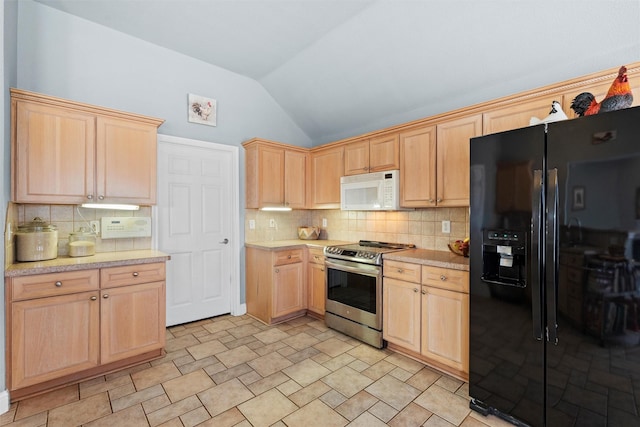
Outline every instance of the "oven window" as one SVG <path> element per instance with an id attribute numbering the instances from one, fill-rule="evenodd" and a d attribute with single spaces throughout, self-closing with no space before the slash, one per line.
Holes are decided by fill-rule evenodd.
<path id="1" fill-rule="evenodd" d="M 327 298 L 334 301 L 366 311 L 375 314 L 376 312 L 376 277 L 368 276 L 360 274 L 329 268 L 327 281 L 328 285 L 328 289 Z"/>

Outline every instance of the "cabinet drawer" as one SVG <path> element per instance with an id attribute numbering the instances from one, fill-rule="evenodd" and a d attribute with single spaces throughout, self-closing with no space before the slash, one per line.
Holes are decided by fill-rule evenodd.
<path id="1" fill-rule="evenodd" d="M 309 248 L 308 250 L 309 256 L 308 261 L 315 264 L 324 264 L 325 258 L 323 253 L 323 249 L 315 248 Z"/>
<path id="2" fill-rule="evenodd" d="M 468 293 L 469 291 L 469 281 L 468 272 L 460 270 L 455 270 L 443 268 L 423 266 L 422 269 L 422 284 L 438 288 L 451 290 L 459 292 Z"/>
<path id="3" fill-rule="evenodd" d="M 165 281 L 165 262 L 158 263 L 138 264 L 119 267 L 114 267 L 104 268 L 100 270 L 100 278 L 101 288 L 109 288 L 121 286 L 125 286 L 134 284 L 161 281 Z"/>
<path id="4" fill-rule="evenodd" d="M 410 282 L 417 283 L 421 283 L 421 265 L 408 263 L 389 260 L 385 260 L 383 264 L 383 272 L 384 276 Z"/>
<path id="5" fill-rule="evenodd" d="M 97 269 L 58 273 L 45 274 L 11 278 L 11 299 L 15 301 L 51 296 L 68 294 L 93 290 L 98 289 L 99 285 L 99 274 Z"/>
<path id="6" fill-rule="evenodd" d="M 302 262 L 303 258 L 303 249 L 295 249 L 291 250 L 286 250 L 278 251 L 274 253 L 274 266 Z"/>

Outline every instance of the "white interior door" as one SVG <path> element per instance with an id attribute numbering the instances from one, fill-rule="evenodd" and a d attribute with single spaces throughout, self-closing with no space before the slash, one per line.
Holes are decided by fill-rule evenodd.
<path id="1" fill-rule="evenodd" d="M 167 264 L 167 326 L 189 322 L 235 311 L 234 307 L 239 306 L 239 275 L 238 244 L 239 229 L 238 180 L 238 151 L 237 147 L 160 135 L 158 139 L 158 184 L 157 225 L 158 249 L 170 255 L 171 259 Z"/>

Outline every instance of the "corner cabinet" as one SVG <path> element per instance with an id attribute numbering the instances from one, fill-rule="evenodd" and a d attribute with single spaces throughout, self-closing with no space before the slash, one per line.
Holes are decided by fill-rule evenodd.
<path id="1" fill-rule="evenodd" d="M 391 349 L 403 352 L 466 380 L 469 374 L 469 283 L 468 272 L 395 261 L 384 261 L 383 312 L 383 338 L 388 342 Z"/>
<path id="2" fill-rule="evenodd" d="M 305 314 L 307 305 L 304 257 L 304 248 L 273 250 L 266 250 L 250 247 L 246 247 L 246 295 L 247 313 L 267 324 L 276 323 Z"/>
<path id="3" fill-rule="evenodd" d="M 165 338 L 165 262 L 143 264 L 6 278 L 7 310 L 6 314 L 7 354 L 7 386 L 14 401 L 38 393 L 121 368 L 153 359 L 162 356 Z M 109 281 L 115 274 L 119 275 L 120 281 Z"/>
<path id="4" fill-rule="evenodd" d="M 255 138 L 243 143 L 245 152 L 246 188 L 246 208 L 255 209 L 266 207 L 288 207 L 294 209 L 304 209 L 306 205 L 306 187 L 309 156 L 307 150 L 270 141 Z"/>
<path id="5" fill-rule="evenodd" d="M 164 120 L 102 108 L 11 88 L 12 201 L 22 203 L 78 204 L 88 202 L 123 203 L 151 205 L 156 203 L 156 149 L 157 129 Z"/>

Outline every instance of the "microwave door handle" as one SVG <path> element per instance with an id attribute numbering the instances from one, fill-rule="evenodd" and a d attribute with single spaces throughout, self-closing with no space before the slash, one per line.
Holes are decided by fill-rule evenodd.
<path id="1" fill-rule="evenodd" d="M 532 307 L 532 312 L 533 334 L 535 340 L 543 340 L 542 327 L 542 318 L 541 293 L 540 274 L 541 248 L 540 244 L 542 219 L 541 215 L 542 209 L 542 170 L 535 170 L 533 180 L 531 238 L 530 247 L 531 253 L 530 255 L 531 265 L 527 267 L 531 270 Z"/>

